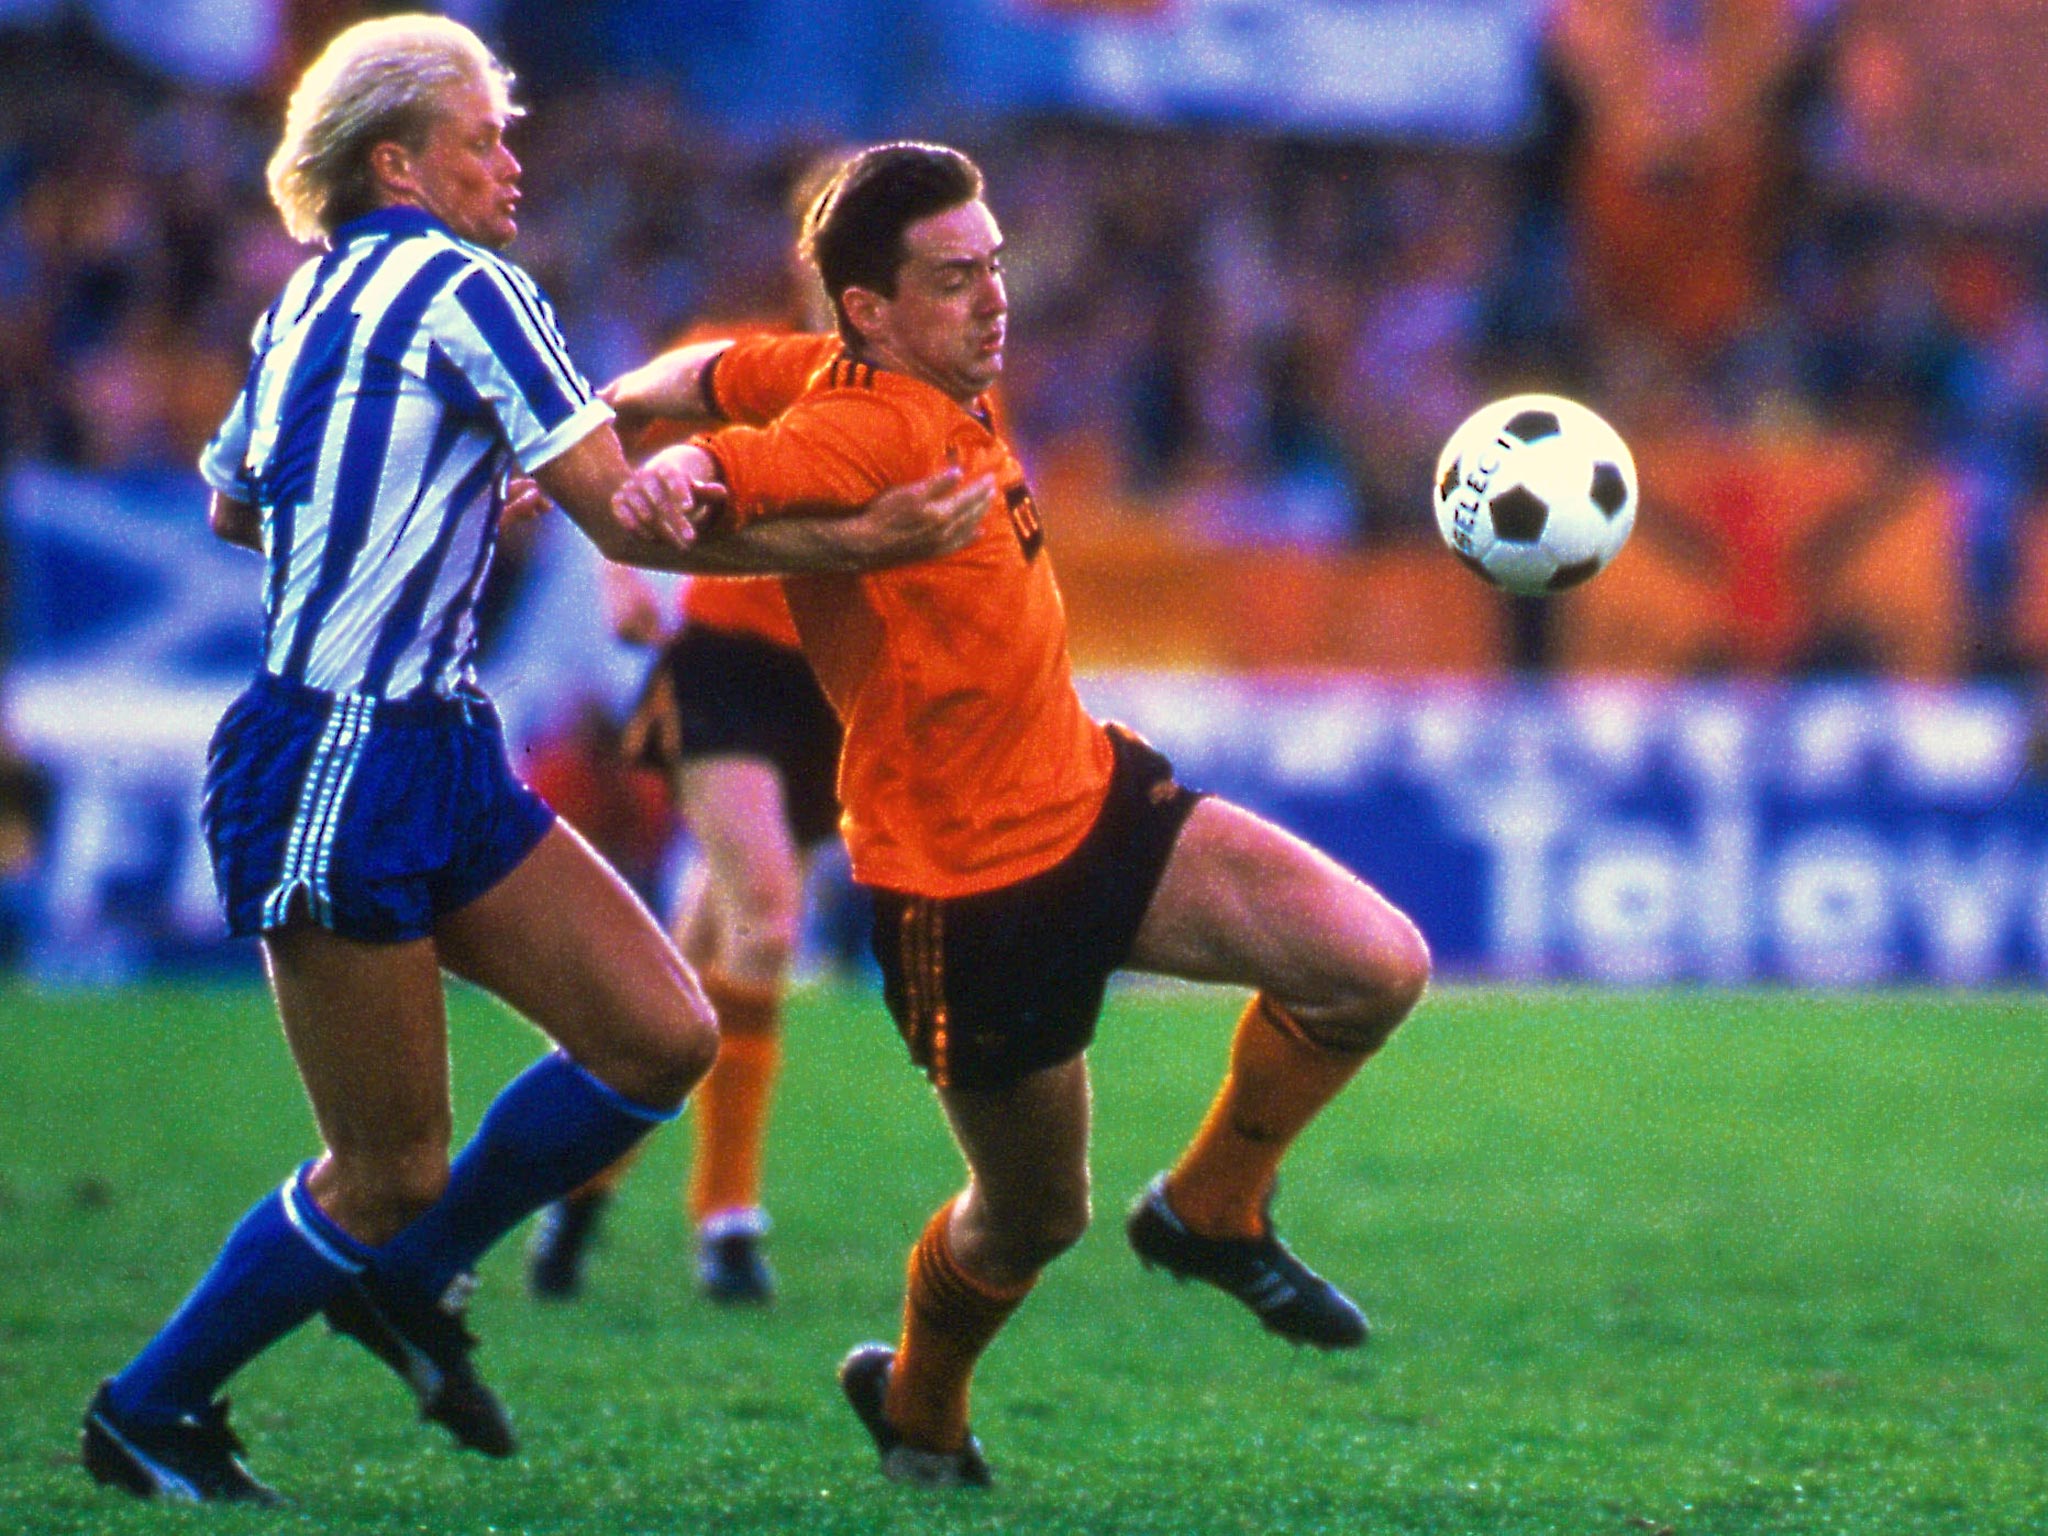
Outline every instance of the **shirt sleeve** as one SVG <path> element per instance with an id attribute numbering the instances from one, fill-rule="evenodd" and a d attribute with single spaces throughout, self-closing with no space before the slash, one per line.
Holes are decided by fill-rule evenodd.
<path id="1" fill-rule="evenodd" d="M 238 501 L 252 504 L 257 500 L 247 461 L 252 432 L 253 397 L 263 359 L 269 348 L 270 333 L 276 311 L 275 305 L 259 319 L 251 335 L 251 360 L 243 384 L 225 418 L 201 454 L 197 465 L 202 478 L 215 492 Z"/>
<path id="2" fill-rule="evenodd" d="M 728 489 L 730 514 L 740 524 L 765 516 L 851 514 L 891 485 L 914 481 L 939 472 L 946 464 L 943 440 L 925 422 L 896 403 L 869 392 L 848 390 L 810 396 L 764 428 L 730 427 L 699 440 L 718 462 Z"/>
<path id="3" fill-rule="evenodd" d="M 550 304 L 526 273 L 503 261 L 485 260 L 457 280 L 436 307 L 432 319 L 434 338 L 495 415 L 521 469 L 532 473 L 614 417 L 572 363 Z"/>
<path id="4" fill-rule="evenodd" d="M 730 423 L 760 426 L 772 421 L 802 396 L 812 375 L 842 348 L 835 336 L 800 334 L 740 337 L 713 361 L 704 392 L 715 415 Z"/>

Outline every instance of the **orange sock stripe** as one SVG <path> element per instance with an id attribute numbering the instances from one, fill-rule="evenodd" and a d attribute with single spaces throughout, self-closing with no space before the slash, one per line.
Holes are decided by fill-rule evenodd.
<path id="1" fill-rule="evenodd" d="M 772 1093 L 781 1060 L 781 1043 L 777 1034 L 723 1034 L 716 1061 L 694 1098 L 691 1112 L 694 1150 L 687 1200 L 691 1220 L 698 1224 L 717 1212 L 755 1207 L 761 1203 L 762 1170 Z"/>
<path id="2" fill-rule="evenodd" d="M 1254 1012 L 1278 1033 L 1312 1050 L 1335 1057 L 1366 1056 L 1372 1052 L 1340 1048 L 1321 1039 L 1266 993 L 1255 994 L 1248 1008 L 1248 1013 Z"/>
<path id="3" fill-rule="evenodd" d="M 717 1059 L 692 1102 L 694 1153 L 685 1203 L 693 1222 L 700 1225 L 717 1212 L 751 1208 L 760 1205 L 763 1154 L 770 1101 L 781 1058 L 781 1015 L 784 989 L 780 983 L 743 980 L 716 969 L 706 969 L 701 981 L 717 1016 L 721 1035 Z"/>
<path id="4" fill-rule="evenodd" d="M 1035 1280 L 1017 1286 L 1005 1287 L 968 1271 L 960 1265 L 951 1245 L 950 1224 L 952 1207 L 949 1202 L 928 1224 L 917 1246 L 917 1254 L 924 1262 L 926 1279 L 936 1296 L 940 1296 L 964 1309 L 979 1306 L 1012 1310 L 1033 1288 Z"/>
<path id="5" fill-rule="evenodd" d="M 1297 1019 L 1268 994 L 1261 992 L 1253 996 L 1248 1006 L 1248 1013 L 1254 1013 L 1279 1032 L 1305 1045 L 1316 1046 L 1317 1042 L 1309 1035 Z"/>

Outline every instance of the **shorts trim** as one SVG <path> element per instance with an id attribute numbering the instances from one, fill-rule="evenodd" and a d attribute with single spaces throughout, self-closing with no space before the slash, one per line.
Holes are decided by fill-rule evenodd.
<path id="1" fill-rule="evenodd" d="M 293 823 L 282 875 L 263 903 L 263 924 L 266 929 L 285 925 L 294 896 L 304 891 L 316 922 L 332 927 L 333 915 L 328 877 L 341 805 L 369 739 L 369 726 L 378 701 L 371 696 L 352 693 L 336 695 L 329 710 L 327 723 L 311 763 Z"/>
<path id="2" fill-rule="evenodd" d="M 906 995 L 904 1031 L 914 1059 L 925 1062 L 933 1084 L 950 1086 L 948 1009 L 945 999 L 944 941 L 944 909 L 941 902 L 927 898 L 912 898 L 905 904 L 900 921 L 901 961 Z"/>

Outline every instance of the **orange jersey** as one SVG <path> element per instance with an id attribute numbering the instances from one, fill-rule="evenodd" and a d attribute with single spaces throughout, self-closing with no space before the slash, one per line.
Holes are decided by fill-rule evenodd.
<path id="1" fill-rule="evenodd" d="M 836 344 L 819 339 L 821 359 L 798 398 L 766 428 L 731 427 L 702 440 L 720 463 L 735 517 L 745 521 L 790 502 L 857 509 L 887 487 L 924 478 L 956 463 L 970 475 L 995 474 L 997 498 L 968 547 L 942 558 L 865 574 L 792 577 L 783 582 L 806 654 L 847 730 L 838 784 L 854 874 L 862 883 L 928 897 L 957 897 L 1010 884 L 1047 869 L 1071 852 L 1093 824 L 1106 794 L 1112 757 L 1108 735 L 1085 713 L 1072 682 L 1064 611 L 1028 485 L 985 396 L 971 410 L 917 379 L 850 361 Z M 764 373 L 791 366 L 793 343 L 738 341 L 717 366 L 717 389 L 752 396 Z"/>
<path id="2" fill-rule="evenodd" d="M 706 397 L 717 417 L 730 423 L 764 425 L 796 398 L 821 361 L 839 348 L 835 338 L 811 335 L 790 335 L 777 328 L 752 323 L 729 327 L 695 326 L 673 344 L 745 335 L 753 343 L 775 343 L 749 347 L 758 357 L 734 387 L 720 388 L 718 358 L 706 383 Z M 779 581 L 772 577 L 698 577 L 682 583 L 678 613 L 683 623 L 748 635 L 791 649 L 799 649 L 800 640 Z M 690 434 L 664 422 L 655 422 L 633 444 L 640 456 L 687 439 Z"/>

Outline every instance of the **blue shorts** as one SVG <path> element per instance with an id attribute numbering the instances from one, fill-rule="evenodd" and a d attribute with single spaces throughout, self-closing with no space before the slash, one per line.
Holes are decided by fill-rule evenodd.
<path id="1" fill-rule="evenodd" d="M 368 942 L 397 942 L 429 936 L 437 920 L 476 899 L 520 864 L 553 825 L 554 813 L 512 772 L 497 712 L 481 698 L 384 700 L 315 690 L 264 674 L 225 713 L 209 746 L 203 808 L 204 830 L 229 928 L 238 937 L 279 928 L 298 910 L 339 935 Z"/>

